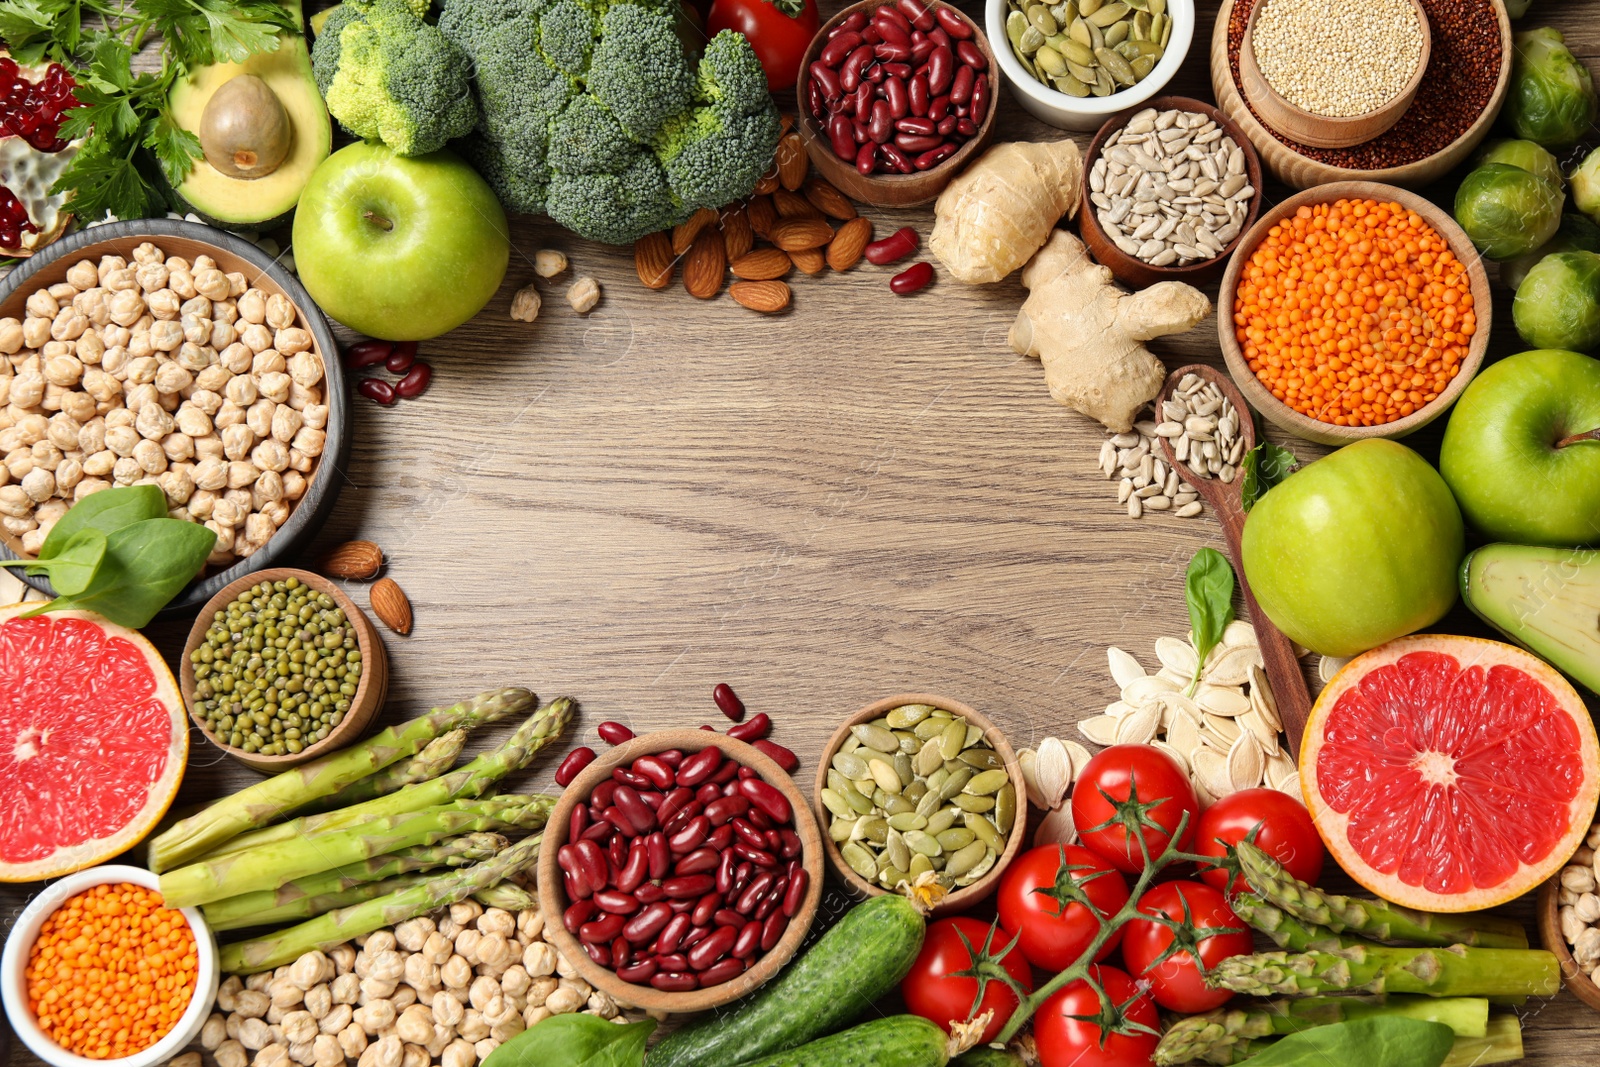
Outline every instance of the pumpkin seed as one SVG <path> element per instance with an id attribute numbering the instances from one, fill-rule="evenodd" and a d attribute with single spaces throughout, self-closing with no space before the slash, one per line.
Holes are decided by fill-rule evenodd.
<path id="1" fill-rule="evenodd" d="M 966 746 L 966 724 L 960 720 L 952 720 L 945 728 L 940 736 L 940 748 L 943 759 L 948 760 L 955 759 Z"/>
<path id="2" fill-rule="evenodd" d="M 943 872 L 952 877 L 957 877 L 970 871 L 990 852 L 988 846 L 980 841 L 974 841 L 951 854 L 948 858 Z"/>
<path id="3" fill-rule="evenodd" d="M 848 753 L 853 753 L 857 751 L 862 747 L 859 738 L 852 735 L 841 745 L 840 751 Z"/>
<path id="4" fill-rule="evenodd" d="M 913 733 L 918 739 L 924 741 L 938 737 L 942 732 L 949 721 L 948 717 L 931 716 L 914 726 Z"/>
<path id="5" fill-rule="evenodd" d="M 1022 52 L 1036 59 L 1036 53 L 1044 44 L 1046 36 L 1030 23 L 1022 32 L 1020 36 L 1019 47 Z"/>
<path id="6" fill-rule="evenodd" d="M 897 813 L 889 817 L 888 824 L 895 831 L 904 831 L 926 829 L 929 819 L 913 811 Z"/>
<path id="7" fill-rule="evenodd" d="M 920 800 L 927 791 L 927 784 L 924 779 L 916 778 L 907 785 L 902 791 L 902 796 L 913 805 Z"/>
<path id="8" fill-rule="evenodd" d="M 835 818 L 830 822 L 829 829 L 830 838 L 837 844 L 841 844 L 846 841 L 852 840 L 855 821 L 855 818 Z"/>
<path id="9" fill-rule="evenodd" d="M 1105 0 L 1079 0 L 1079 15 L 1086 17 L 1098 11 Z"/>
<path id="10" fill-rule="evenodd" d="M 864 839 L 880 845 L 886 841 L 889 827 L 885 819 L 874 816 L 868 816 L 857 821 L 857 840 Z"/>
<path id="11" fill-rule="evenodd" d="M 888 729 L 871 723 L 862 723 L 852 727 L 851 732 L 866 746 L 879 752 L 888 753 L 898 751 L 899 745 L 898 741 Z"/>
<path id="12" fill-rule="evenodd" d="M 879 884 L 887 889 L 893 890 L 907 880 L 907 871 L 890 865 L 880 870 L 878 878 Z"/>
<path id="13" fill-rule="evenodd" d="M 855 842 L 848 842 L 841 847 L 840 852 L 845 861 L 855 873 L 864 879 L 870 881 L 874 880 L 877 875 L 877 865 L 876 861 L 870 852 Z"/>
<path id="14" fill-rule="evenodd" d="M 852 780 L 864 777 L 868 773 L 864 762 L 858 755 L 841 751 L 836 753 L 831 761 L 831 766 L 846 778 Z"/>
<path id="15" fill-rule="evenodd" d="M 1009 782 L 995 794 L 994 819 L 1002 834 L 1008 834 L 1014 822 L 1017 811 L 1017 797 L 1015 787 Z"/>
<path id="16" fill-rule="evenodd" d="M 1005 25 L 1006 33 L 1014 52 L 1020 53 L 1026 51 L 1022 44 L 1022 35 L 1030 26 L 1027 16 L 1023 12 L 1013 9 L 1008 13 Z"/>
<path id="17" fill-rule="evenodd" d="M 965 827 L 991 848 L 997 851 L 1003 851 L 1005 847 L 1005 838 L 1001 836 L 994 824 L 986 816 L 976 813 L 965 813 L 964 818 Z"/>
<path id="18" fill-rule="evenodd" d="M 1003 759 L 991 748 L 971 747 L 962 752 L 958 758 L 961 762 L 980 770 L 986 770 L 1003 767 Z"/>
<path id="19" fill-rule="evenodd" d="M 825 806 L 837 817 L 844 818 L 853 816 L 854 810 L 841 794 L 833 788 L 824 788 L 821 792 L 821 798 Z"/>
<path id="20" fill-rule="evenodd" d="M 952 827 L 936 835 L 936 839 L 944 850 L 948 852 L 953 852 L 965 847 L 973 842 L 977 836 L 973 831 L 964 827 Z"/>
<path id="21" fill-rule="evenodd" d="M 970 769 L 964 767 L 951 773 L 938 790 L 941 801 L 946 801 L 960 794 L 975 773 Z"/>
<path id="22" fill-rule="evenodd" d="M 964 811 L 973 812 L 986 812 L 992 810 L 995 806 L 995 799 L 990 796 L 981 796 L 965 793 L 961 793 L 953 798 L 953 802 Z"/>
<path id="23" fill-rule="evenodd" d="M 931 789 L 917 804 L 915 810 L 917 814 L 932 819 L 936 811 L 938 811 L 944 799 L 939 792 Z"/>
<path id="24" fill-rule="evenodd" d="M 888 803 L 884 805 L 884 810 L 887 815 L 895 815 L 915 812 L 915 802 L 907 799 L 903 793 L 899 795 L 890 797 Z"/>
<path id="25" fill-rule="evenodd" d="M 934 866 L 929 857 L 913 852 L 910 864 L 907 869 L 907 873 L 910 880 L 914 881 L 921 875 L 933 870 Z"/>
<path id="26" fill-rule="evenodd" d="M 895 754 L 891 762 L 897 776 L 902 784 L 902 789 L 905 783 L 911 782 L 915 777 L 911 756 L 903 752 Z"/>
<path id="27" fill-rule="evenodd" d="M 931 858 L 942 854 L 943 849 L 937 838 L 924 831 L 913 830 L 905 832 L 903 836 L 905 845 L 915 852 Z"/>
<path id="28" fill-rule="evenodd" d="M 928 818 L 925 830 L 936 835 L 951 827 L 963 813 L 955 807 L 946 807 L 938 811 Z"/>
<path id="29" fill-rule="evenodd" d="M 1095 11 L 1086 16 L 1090 24 L 1104 29 L 1123 18 L 1130 10 L 1128 4 L 1119 0 L 1113 2 L 1100 7 Z"/>
<path id="30" fill-rule="evenodd" d="M 965 793 L 983 796 L 995 793 L 1009 781 L 1007 772 L 1003 769 L 986 770 L 976 774 L 969 780 L 964 788 Z"/>
<path id="31" fill-rule="evenodd" d="M 1090 89 L 1083 82 L 1069 74 L 1051 79 L 1051 83 L 1060 91 L 1070 96 L 1081 98 L 1090 96 Z"/>
<path id="32" fill-rule="evenodd" d="M 1130 33 L 1130 22 L 1123 21 L 1114 24 L 1105 31 L 1105 38 L 1108 44 L 1113 46 L 1127 39 Z"/>
<path id="33" fill-rule="evenodd" d="M 871 799 L 854 788 L 848 786 L 839 792 L 854 811 L 860 814 L 865 815 L 873 810 L 873 804 Z"/>
<path id="34" fill-rule="evenodd" d="M 1030 8 L 1027 14 L 1032 26 L 1047 37 L 1056 33 L 1059 27 L 1054 17 L 1045 5 L 1040 4 Z"/>
<path id="35" fill-rule="evenodd" d="M 886 716 L 887 724 L 894 729 L 909 729 L 925 719 L 936 710 L 933 706 L 925 704 L 911 704 L 892 709 Z"/>

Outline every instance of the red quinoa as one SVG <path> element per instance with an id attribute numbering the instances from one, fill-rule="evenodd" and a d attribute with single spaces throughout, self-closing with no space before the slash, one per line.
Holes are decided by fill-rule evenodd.
<path id="1" fill-rule="evenodd" d="M 1344 149 L 1317 148 L 1295 142 L 1262 124 L 1276 139 L 1303 156 L 1331 166 L 1359 170 L 1375 170 L 1411 164 L 1441 151 L 1467 131 L 1488 105 L 1498 78 L 1502 55 L 1498 17 L 1491 0 L 1420 0 L 1430 23 L 1432 43 L 1430 63 L 1414 101 L 1396 125 L 1375 140 Z M 1239 85 L 1238 52 L 1250 13 L 1257 0 L 1234 0 L 1228 27 L 1228 54 L 1234 85 Z"/>

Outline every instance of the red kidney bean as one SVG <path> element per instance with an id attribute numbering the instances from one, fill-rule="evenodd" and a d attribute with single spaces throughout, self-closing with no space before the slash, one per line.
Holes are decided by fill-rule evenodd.
<path id="1" fill-rule="evenodd" d="M 616 914 L 605 914 L 580 926 L 577 937 L 582 941 L 594 944 L 603 944 L 610 941 L 621 933 L 628 921 L 625 916 Z"/>
<path id="2" fill-rule="evenodd" d="M 729 797 L 722 797 L 707 804 L 703 812 L 714 826 L 720 827 L 728 823 L 732 819 L 746 813 L 750 807 L 749 799 L 740 795 Z"/>
<path id="3" fill-rule="evenodd" d="M 567 907 L 563 914 L 563 924 L 569 933 L 576 935 L 580 927 L 591 919 L 598 910 L 597 905 L 591 900 L 578 900 Z"/>
<path id="4" fill-rule="evenodd" d="M 668 898 L 678 900 L 695 899 L 715 889 L 715 878 L 711 874 L 697 874 L 668 878 L 662 882 L 662 887 Z"/>
<path id="5" fill-rule="evenodd" d="M 817 85 L 825 101 L 830 104 L 842 95 L 842 90 L 836 70 L 820 59 L 813 62 L 809 68 L 813 84 Z"/>
<path id="6" fill-rule="evenodd" d="M 737 939 L 738 931 L 731 927 L 720 927 L 711 932 L 688 951 L 688 963 L 692 969 L 703 971 L 728 954 Z"/>
<path id="7" fill-rule="evenodd" d="M 748 743 L 766 736 L 771 730 L 771 718 L 765 713 L 759 713 L 750 719 L 733 727 L 726 731 L 727 735 L 741 741 Z"/>
<path id="8" fill-rule="evenodd" d="M 631 729 L 623 724 L 613 721 L 606 721 L 599 724 L 596 728 L 599 737 L 607 743 L 614 746 L 622 744 L 633 739 L 636 735 Z"/>
<path id="9" fill-rule="evenodd" d="M 645 959 L 617 968 L 616 973 L 618 978 L 631 984 L 647 983 L 655 974 L 657 970 L 657 962 L 653 959 Z"/>
<path id="10" fill-rule="evenodd" d="M 857 32 L 867 24 L 867 14 L 863 11 L 858 11 L 853 13 L 841 22 L 829 35 L 830 39 L 848 32 Z"/>
<path id="11" fill-rule="evenodd" d="M 752 847 L 741 840 L 732 844 L 732 849 L 735 854 L 753 863 L 759 868 L 774 868 L 778 865 L 776 857 L 762 848 Z"/>
<path id="12" fill-rule="evenodd" d="M 343 353 L 343 362 L 346 367 L 352 369 L 361 369 L 385 362 L 395 350 L 394 342 L 374 339 L 370 339 L 350 345 Z"/>
<path id="13" fill-rule="evenodd" d="M 666 970 L 684 971 L 688 969 L 685 955 L 681 950 L 670 953 L 657 955 L 657 963 Z"/>
<path id="14" fill-rule="evenodd" d="M 953 104 L 964 105 L 969 103 L 976 76 L 973 67 L 964 65 L 956 73 L 952 81 L 950 96 Z"/>
<path id="15" fill-rule="evenodd" d="M 664 901 L 665 895 L 660 886 L 654 882 L 643 882 L 634 891 L 634 896 L 643 904 L 649 904 Z"/>
<path id="16" fill-rule="evenodd" d="M 608 883 L 613 884 L 618 876 L 622 867 L 626 863 L 629 849 L 629 841 L 622 834 L 615 834 L 610 840 L 606 848 L 608 863 Z"/>
<path id="17" fill-rule="evenodd" d="M 694 791 L 684 786 L 679 786 L 660 799 L 660 807 L 656 809 L 657 819 L 664 824 L 669 821 L 696 801 L 696 796 Z"/>
<path id="18" fill-rule="evenodd" d="M 742 861 L 735 870 L 734 887 L 730 892 L 729 896 L 742 892 L 743 888 L 748 884 L 755 870 L 754 864 L 747 861 Z"/>
<path id="19" fill-rule="evenodd" d="M 755 876 L 743 890 L 734 906 L 736 911 L 745 915 L 750 915 L 777 877 L 773 872 L 763 871 Z"/>
<path id="20" fill-rule="evenodd" d="M 636 836 L 637 832 L 632 820 L 618 807 L 614 805 L 603 812 L 604 820 L 614 826 L 617 831 L 629 837 Z"/>
<path id="21" fill-rule="evenodd" d="M 926 116 L 933 121 L 938 122 L 948 115 L 952 103 L 949 95 L 945 94 L 931 99 Z"/>
<path id="22" fill-rule="evenodd" d="M 782 838 L 780 834 L 777 830 L 768 830 L 764 832 L 765 845 L 764 846 L 765 850 L 774 854 L 780 854 L 782 847 Z"/>
<path id="23" fill-rule="evenodd" d="M 704 927 L 711 924 L 714 914 L 721 908 L 723 901 L 723 894 L 714 890 L 706 894 L 699 899 L 691 913 L 691 921 L 695 927 Z"/>
<path id="24" fill-rule="evenodd" d="M 927 32 L 932 31 L 936 25 L 934 13 L 920 0 L 896 0 L 896 6 L 914 28 Z"/>
<path id="25" fill-rule="evenodd" d="M 731 890 L 737 863 L 737 859 L 731 851 L 722 851 L 719 856 L 719 861 L 716 876 L 716 890 L 721 893 L 726 894 Z"/>
<path id="26" fill-rule="evenodd" d="M 876 44 L 883 40 L 883 36 L 876 24 L 869 24 L 860 31 L 863 41 L 867 43 Z"/>
<path id="27" fill-rule="evenodd" d="M 933 135 L 936 131 L 937 123 L 929 118 L 914 116 L 909 116 L 897 120 L 894 125 L 897 132 L 920 135 Z"/>
<path id="28" fill-rule="evenodd" d="M 875 13 L 871 24 L 881 35 L 882 39 L 910 44 L 912 31 L 909 23 L 901 16 L 890 8 L 880 7 Z"/>
<path id="29" fill-rule="evenodd" d="M 730 827 L 725 825 L 713 831 L 706 841 L 706 845 L 720 851 L 725 850 L 733 841 L 733 832 Z"/>
<path id="30" fill-rule="evenodd" d="M 937 47 L 941 47 L 953 50 L 954 46 L 952 38 L 940 27 L 935 26 L 928 33 L 928 39 L 933 42 Z"/>
<path id="31" fill-rule="evenodd" d="M 870 140 L 860 146 L 855 159 L 856 168 L 862 175 L 870 175 L 874 171 L 876 163 L 876 144 Z"/>
<path id="32" fill-rule="evenodd" d="M 851 132 L 852 138 L 857 144 L 865 144 L 871 142 L 868 123 L 859 119 L 852 120 Z"/>
<path id="33" fill-rule="evenodd" d="M 809 884 L 809 873 L 802 869 L 791 873 L 788 885 L 782 904 L 782 911 L 786 916 L 793 917 L 798 911 L 805 897 Z"/>
<path id="34" fill-rule="evenodd" d="M 923 40 L 914 42 L 911 60 L 914 64 L 923 65 L 938 46 L 932 41 L 924 38 Z"/>
<path id="35" fill-rule="evenodd" d="M 619 936 L 610 944 L 613 968 L 624 968 L 632 961 L 633 955 L 632 948 L 625 938 Z"/>
<path id="36" fill-rule="evenodd" d="M 680 946 L 683 938 L 693 926 L 690 914 L 676 914 L 663 924 L 652 948 L 659 954 L 668 954 L 676 952 Z"/>
<path id="37" fill-rule="evenodd" d="M 758 777 L 758 772 L 752 767 L 741 765 L 738 774 L 739 779 L 749 779 Z"/>
<path id="38" fill-rule="evenodd" d="M 640 910 L 641 906 L 635 897 L 629 893 L 614 889 L 604 889 L 597 892 L 592 898 L 599 908 L 607 912 L 624 915 L 630 915 Z"/>
<path id="39" fill-rule="evenodd" d="M 601 818 L 592 824 L 580 835 L 582 839 L 596 841 L 608 840 L 611 835 L 616 831 L 615 825 L 607 819 Z"/>
<path id="40" fill-rule="evenodd" d="M 987 69 L 987 59 L 980 48 L 971 41 L 962 40 L 955 43 L 955 53 L 962 63 L 975 71 L 983 71 Z"/>
<path id="41" fill-rule="evenodd" d="M 670 843 L 671 838 L 700 813 L 702 806 L 696 802 L 692 802 L 673 815 L 671 820 L 661 825 L 661 830 L 668 838 Z"/>
<path id="42" fill-rule="evenodd" d="M 946 143 L 941 147 L 922 154 L 914 160 L 914 164 L 918 170 L 927 170 L 949 158 L 958 150 L 958 145 L 951 143 Z"/>
<path id="43" fill-rule="evenodd" d="M 868 131 L 870 139 L 874 142 L 880 144 L 887 142 L 893 134 L 893 116 L 888 104 L 885 100 L 879 99 L 873 103 Z"/>
<path id="44" fill-rule="evenodd" d="M 743 973 L 747 966 L 746 961 L 735 958 L 726 958 L 713 965 L 700 973 L 699 980 L 702 987 L 709 987 L 722 984 Z"/>
<path id="45" fill-rule="evenodd" d="M 675 875 L 695 874 L 714 870 L 718 867 L 721 857 L 716 849 L 700 847 L 683 856 L 674 866 L 673 871 Z"/>
<path id="46" fill-rule="evenodd" d="M 909 113 L 909 101 L 905 82 L 901 77 L 891 76 L 885 79 L 883 86 L 884 101 L 889 105 L 891 115 L 896 119 L 901 119 Z"/>
<path id="47" fill-rule="evenodd" d="M 853 49 L 840 65 L 840 86 L 845 93 L 856 92 L 861 82 L 864 70 L 873 58 L 873 45 L 862 43 Z"/>
<path id="48" fill-rule="evenodd" d="M 904 82 L 912 76 L 913 71 L 911 66 L 906 63 L 886 63 L 882 65 L 886 76 L 896 78 Z"/>
<path id="49" fill-rule="evenodd" d="M 569 895 L 579 900 L 585 900 L 592 895 L 593 889 L 582 869 L 582 864 L 578 857 L 575 843 L 561 846 L 557 853 L 557 864 L 562 871 Z"/>
<path id="50" fill-rule="evenodd" d="M 652 755 L 644 755 L 635 760 L 632 766 L 633 771 L 648 778 L 658 790 L 670 790 L 675 784 L 675 775 L 673 769 L 664 762 Z"/>
<path id="51" fill-rule="evenodd" d="M 589 883 L 593 890 L 604 888 L 608 881 L 607 855 L 595 841 L 581 840 L 573 846 L 577 870 Z"/>
<path id="52" fill-rule="evenodd" d="M 673 992 L 682 992 L 694 990 L 699 987 L 699 980 L 693 973 L 669 972 L 661 972 L 653 975 L 649 980 L 649 984 L 657 990 Z"/>
<path id="53" fill-rule="evenodd" d="M 974 34 L 972 26 L 953 9 L 941 6 L 934 13 L 939 26 L 954 39 L 963 40 L 971 39 Z"/>
<path id="54" fill-rule="evenodd" d="M 732 926 L 738 929 L 747 921 L 745 917 L 725 904 L 714 913 L 712 919 L 714 925 L 721 926 Z"/>
<path id="55" fill-rule="evenodd" d="M 666 876 L 671 860 L 671 854 L 665 834 L 659 831 L 645 838 L 648 860 L 648 872 L 651 880 L 658 880 Z"/>
<path id="56" fill-rule="evenodd" d="M 394 374 L 404 374 L 409 371 L 416 361 L 416 352 L 414 344 L 409 350 L 398 348 L 384 360 L 385 369 Z"/>
<path id="57" fill-rule="evenodd" d="M 758 829 L 765 831 L 772 828 L 775 824 L 765 813 L 759 810 L 753 809 L 745 816 L 750 823 Z"/>
<path id="58" fill-rule="evenodd" d="M 766 844 L 765 840 L 761 832 L 745 819 L 741 818 L 735 818 L 730 823 L 736 835 L 744 842 L 756 848 L 764 848 Z"/>
<path id="59" fill-rule="evenodd" d="M 755 954 L 760 949 L 761 933 L 763 922 L 752 919 L 743 923 L 739 929 L 732 953 L 736 958 L 747 959 Z"/>
<path id="60" fill-rule="evenodd" d="M 693 899 L 668 899 L 667 902 L 675 915 L 680 914 L 688 915 L 692 911 L 696 901 Z"/>
<path id="61" fill-rule="evenodd" d="M 802 849 L 802 840 L 796 832 L 787 828 L 783 828 L 778 831 L 780 842 L 778 849 L 779 854 L 785 859 L 794 859 L 800 856 Z"/>
<path id="62" fill-rule="evenodd" d="M 941 135 L 948 135 L 954 131 L 959 121 L 959 117 L 953 114 L 947 114 L 935 125 L 935 132 Z"/>
<path id="63" fill-rule="evenodd" d="M 594 962 L 603 967 L 610 967 L 612 963 L 612 957 L 608 946 L 582 942 L 582 947 Z"/>
<path id="64" fill-rule="evenodd" d="M 779 790 L 756 778 L 741 780 L 740 790 L 755 805 L 776 821 L 781 823 L 788 822 L 792 817 L 792 810 L 788 800 Z"/>
<path id="65" fill-rule="evenodd" d="M 890 286 L 891 290 L 898 295 L 907 295 L 918 291 L 928 285 L 934 274 L 932 266 L 924 260 L 912 265 L 891 279 Z"/>
<path id="66" fill-rule="evenodd" d="M 602 781 L 592 792 L 590 800 L 592 809 L 602 809 L 612 803 L 615 790 L 619 784 L 614 778 Z"/>
<path id="67" fill-rule="evenodd" d="M 842 159 L 851 159 L 855 152 L 855 142 L 853 126 L 848 117 L 842 114 L 834 114 L 829 120 L 827 128 L 831 146 L 835 154 Z"/>
<path id="68" fill-rule="evenodd" d="M 637 790 L 648 789 L 652 787 L 652 783 L 646 778 L 635 773 L 630 768 L 617 767 L 612 770 L 612 778 L 619 784 L 631 786 Z"/>
<path id="69" fill-rule="evenodd" d="M 771 951 L 782 937 L 787 927 L 790 918 L 782 909 L 771 912 L 767 917 L 762 930 L 760 945 L 763 951 Z"/>
<path id="70" fill-rule="evenodd" d="M 703 809 L 725 797 L 726 786 L 711 782 L 707 782 L 697 789 L 695 795 L 695 801 L 703 805 Z"/>
<path id="71" fill-rule="evenodd" d="M 675 771 L 682 763 L 686 755 L 681 749 L 669 749 L 655 754 L 656 758 L 665 763 Z"/>
<path id="72" fill-rule="evenodd" d="M 956 132 L 967 137 L 974 136 L 977 132 L 977 125 L 969 118 L 961 118 L 958 122 L 956 128 Z"/>
<path id="73" fill-rule="evenodd" d="M 911 58 L 912 49 L 909 43 L 897 43 L 885 41 L 874 46 L 873 51 L 874 57 L 881 62 L 903 62 Z M 882 69 L 878 66 L 877 71 Z"/>
<path id="74" fill-rule="evenodd" d="M 855 91 L 854 100 L 854 110 L 859 122 L 865 122 L 870 115 L 871 106 L 877 92 L 877 86 L 869 81 L 863 81 Z"/>
<path id="75" fill-rule="evenodd" d="M 969 110 L 969 117 L 976 123 L 982 123 L 986 117 L 989 103 L 989 79 L 987 74 L 980 74 L 975 78 Z"/>
<path id="76" fill-rule="evenodd" d="M 589 809 L 581 805 L 577 805 L 573 809 L 569 819 L 568 837 L 570 841 L 574 841 L 580 837 L 584 830 L 588 827 L 590 818 Z"/>
<path id="77" fill-rule="evenodd" d="M 388 383 L 375 378 L 365 378 L 360 381 L 357 386 L 358 391 L 364 396 L 383 406 L 392 405 L 396 399 L 396 394 L 393 386 Z"/>
<path id="78" fill-rule="evenodd" d="M 868 244 L 865 250 L 865 259 L 876 265 L 887 265 L 915 252 L 921 241 L 916 230 L 907 226 L 884 238 Z"/>
<path id="79" fill-rule="evenodd" d="M 630 845 L 627 862 L 623 865 L 616 880 L 616 888 L 625 893 L 631 893 L 643 883 L 648 872 L 648 855 L 644 840 L 636 838 Z"/>
<path id="80" fill-rule="evenodd" d="M 658 813 L 659 820 L 659 812 L 666 798 L 665 794 L 653 791 L 646 791 L 640 794 L 640 800 L 654 812 Z"/>
<path id="81" fill-rule="evenodd" d="M 711 832 L 711 822 L 703 815 L 697 815 L 680 830 L 668 838 L 668 845 L 674 856 L 680 856 L 693 851 L 703 845 Z"/>
<path id="82" fill-rule="evenodd" d="M 712 932 L 712 928 L 705 926 L 695 926 L 685 935 L 681 948 L 687 950 L 698 944 L 709 936 Z"/>
<path id="83" fill-rule="evenodd" d="M 814 78 L 806 84 L 806 105 L 809 112 L 815 119 L 820 120 L 825 118 L 827 111 L 827 107 L 822 90 Z"/>
<path id="84" fill-rule="evenodd" d="M 555 774 L 555 781 L 558 786 L 565 787 L 586 767 L 597 757 L 594 750 L 588 747 L 580 747 L 571 751 L 563 760 L 558 767 Z"/>
<path id="85" fill-rule="evenodd" d="M 883 64 L 875 59 L 873 63 L 864 69 L 863 76 L 863 81 L 873 86 L 873 95 L 877 95 L 877 87 L 882 81 L 885 76 Z"/>
<path id="86" fill-rule="evenodd" d="M 627 819 L 632 823 L 637 834 L 645 834 L 654 831 L 658 825 L 656 814 L 641 800 L 638 792 L 628 787 L 622 787 L 617 790 L 615 795 L 616 805 Z"/>
<path id="87" fill-rule="evenodd" d="M 841 65 L 863 42 L 861 33 L 853 31 L 846 31 L 831 38 L 819 53 L 817 62 L 831 70 L 837 70 Z M 845 87 L 847 92 L 854 85 Z"/>
<path id="88" fill-rule="evenodd" d="M 938 47 L 930 55 L 927 62 L 930 93 L 936 97 L 946 92 L 951 84 L 954 72 L 954 56 L 948 48 Z"/>
<path id="89" fill-rule="evenodd" d="M 408 399 L 416 398 L 423 394 L 431 383 L 432 369 L 427 362 L 418 361 L 410 369 L 394 386 L 396 397 Z"/>
<path id="90" fill-rule="evenodd" d="M 712 693 L 713 701 L 724 715 L 735 723 L 740 722 L 743 718 L 746 710 L 743 703 L 732 688 L 726 683 L 718 683 L 713 689 Z"/>

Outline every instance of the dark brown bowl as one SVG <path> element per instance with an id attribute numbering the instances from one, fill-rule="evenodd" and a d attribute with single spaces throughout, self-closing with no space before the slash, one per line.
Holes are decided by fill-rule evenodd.
<path id="1" fill-rule="evenodd" d="M 984 72 L 989 78 L 989 108 L 980 129 L 949 158 L 926 171 L 909 174 L 861 174 L 852 160 L 842 160 L 834 153 L 826 131 L 810 113 L 805 101 L 810 68 L 827 42 L 829 32 L 857 11 L 870 13 L 887 4 L 885 0 L 864 0 L 841 9 L 822 26 L 805 53 L 796 86 L 797 127 L 813 164 L 825 179 L 856 201 L 880 207 L 895 208 L 916 206 L 933 201 L 951 180 L 988 147 L 993 137 L 1002 81 L 995 56 L 980 25 L 954 5 L 928 0 L 930 11 L 944 6 L 955 12 L 973 31 L 973 42 L 981 50 L 988 64 Z"/>
<path id="2" fill-rule="evenodd" d="M 1144 288 L 1162 281 L 1179 281 L 1198 286 L 1220 278 L 1233 252 L 1255 223 L 1263 201 L 1261 161 L 1255 147 L 1240 128 L 1215 107 L 1200 100 L 1179 96 L 1160 96 L 1116 114 L 1103 125 L 1090 143 L 1084 163 L 1085 191 L 1079 214 L 1081 235 L 1086 246 L 1095 260 L 1108 268 L 1122 282 L 1136 288 Z M 1203 113 L 1215 121 L 1244 153 L 1248 181 L 1255 191 L 1238 235 L 1215 258 L 1183 266 L 1157 267 L 1124 252 L 1114 243 L 1101 227 L 1087 187 L 1088 176 L 1109 137 L 1127 124 L 1135 114 L 1152 108 L 1157 111 L 1176 110 Z"/>
<path id="3" fill-rule="evenodd" d="M 1558 958 L 1563 985 L 1592 1010 L 1600 1011 L 1600 986 L 1579 967 L 1561 930 L 1559 918 L 1559 900 L 1560 884 L 1559 871 L 1540 886 L 1537 898 L 1536 915 L 1542 946 Z"/>

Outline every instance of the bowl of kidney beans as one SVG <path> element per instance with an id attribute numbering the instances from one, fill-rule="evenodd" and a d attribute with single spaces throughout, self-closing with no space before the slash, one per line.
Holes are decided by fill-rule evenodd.
<path id="1" fill-rule="evenodd" d="M 674 729 L 642 735 L 600 754 L 566 786 L 545 830 L 538 866 L 540 910 L 562 921 L 547 923 L 547 936 L 588 982 L 626 1004 L 671 1012 L 699 1011 L 729 1002 L 763 984 L 791 958 L 803 940 L 820 901 L 824 863 L 820 831 L 806 799 L 779 765 L 752 745 L 705 729 Z"/>
<path id="2" fill-rule="evenodd" d="M 883 207 L 905 207 L 930 202 L 966 164 L 987 146 L 993 134 L 999 87 L 996 59 L 980 26 L 957 8 L 936 0 L 866 0 L 843 9 L 823 26 L 807 50 L 798 79 L 798 121 L 810 158 L 821 174 L 853 199 Z"/>

